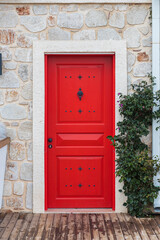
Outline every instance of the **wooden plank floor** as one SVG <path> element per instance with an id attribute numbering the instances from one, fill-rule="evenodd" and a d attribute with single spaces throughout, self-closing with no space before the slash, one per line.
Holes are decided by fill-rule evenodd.
<path id="1" fill-rule="evenodd" d="M 41 240 L 39 239 L 48 240 L 114 240 L 160 240 L 160 216 L 156 216 L 152 218 L 139 218 L 131 217 L 127 214 L 106 213 L 106 214 L 51 214 L 13 213 L 0 213 L 0 239 L 5 240 L 9 239 L 10 240 Z"/>

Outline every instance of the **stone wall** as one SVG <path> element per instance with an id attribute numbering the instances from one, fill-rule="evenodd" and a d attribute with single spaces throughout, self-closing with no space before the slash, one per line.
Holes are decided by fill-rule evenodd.
<path id="1" fill-rule="evenodd" d="M 150 12 L 150 4 L 75 4 L 25 5 L 10 5 L 0 4 L 0 51 L 3 57 L 3 74 L 0 78 L 0 120 L 6 124 L 8 136 L 12 138 L 6 169 L 3 204 L 3 208 L 15 211 L 32 211 L 32 114 L 32 44 L 34 40 L 106 40 L 113 39 L 115 40 L 126 39 L 128 48 L 128 92 L 131 92 L 130 84 L 134 82 L 138 82 L 142 79 L 147 79 L 147 73 L 151 71 L 151 35 Z M 150 134 L 145 140 L 150 146 L 151 142 Z"/>

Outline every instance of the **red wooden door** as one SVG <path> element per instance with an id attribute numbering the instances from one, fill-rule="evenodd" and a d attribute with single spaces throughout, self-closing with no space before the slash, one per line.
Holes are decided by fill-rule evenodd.
<path id="1" fill-rule="evenodd" d="M 46 61 L 46 142 L 46 209 L 51 208 L 114 208 L 114 153 L 109 141 L 105 140 L 107 135 L 114 135 L 114 55 L 46 55 L 45 59 Z"/>

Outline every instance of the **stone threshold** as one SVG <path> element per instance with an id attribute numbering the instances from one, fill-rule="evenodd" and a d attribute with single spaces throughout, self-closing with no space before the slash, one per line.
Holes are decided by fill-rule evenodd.
<path id="1" fill-rule="evenodd" d="M 108 3 L 120 3 L 118 4 L 129 3 L 127 4 L 131 3 L 135 4 L 137 3 L 141 4 L 142 3 L 152 3 L 152 0 L 15 0 L 1 0 L 0 3 L 1 4 L 28 4 L 26 3 L 33 4 L 35 3 L 40 4 L 45 4 L 62 3 L 62 4 L 69 3 L 82 3 L 80 4 L 89 3 Z"/>
<path id="2" fill-rule="evenodd" d="M 58 208 L 54 209 L 49 209 L 46 211 L 44 212 L 48 214 L 51 213 L 61 213 L 59 214 L 68 213 L 73 213 L 77 214 L 79 213 L 90 214 L 90 213 L 94 214 L 94 213 L 98 214 L 105 213 L 114 213 L 116 212 L 109 208 L 86 208 L 82 209 L 78 208 L 66 208 L 68 209 L 64 208 L 65 209 L 61 208 Z"/>

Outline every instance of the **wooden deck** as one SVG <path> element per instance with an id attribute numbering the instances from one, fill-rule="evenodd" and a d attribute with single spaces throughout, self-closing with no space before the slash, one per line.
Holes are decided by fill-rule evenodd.
<path id="1" fill-rule="evenodd" d="M 158 216 L 151 218 L 135 218 L 131 217 L 127 214 L 117 214 L 113 213 L 103 214 L 34 214 L 30 213 L 26 214 L 22 213 L 0 213 L 0 240 L 20 240 L 24 239 L 28 240 L 35 239 L 39 240 L 41 239 L 68 240 L 108 240 L 106 239 L 113 240 L 135 240 L 156 240 L 160 239 L 160 217 Z"/>

